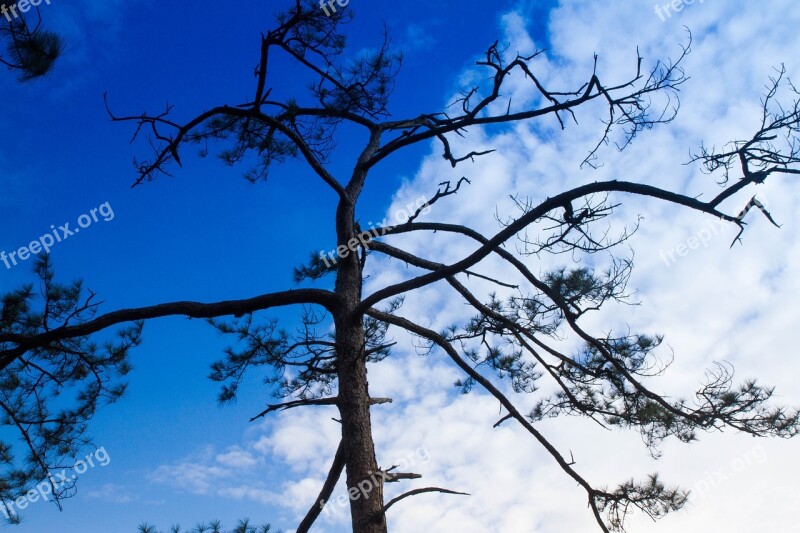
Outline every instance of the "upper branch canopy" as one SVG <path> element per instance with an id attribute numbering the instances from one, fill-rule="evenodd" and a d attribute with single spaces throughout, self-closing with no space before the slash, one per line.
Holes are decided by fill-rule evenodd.
<path id="1" fill-rule="evenodd" d="M 339 125 L 344 121 L 374 132 L 374 119 L 385 115 L 400 57 L 390 53 L 388 36 L 378 50 L 351 60 L 342 59 L 346 41 L 338 27 L 349 20 L 346 9 L 328 17 L 310 0 L 297 0 L 294 7 L 278 17 L 279 26 L 262 36 L 259 61 L 255 71 L 256 82 L 253 100 L 239 104 L 217 106 L 184 123 L 168 118 L 174 106 L 168 105 L 163 113 L 125 116 L 117 116 L 109 111 L 112 120 L 136 122 L 134 138 L 146 130 L 153 155 L 150 160 L 135 163 L 139 176 L 134 185 L 151 180 L 160 173 L 168 173 L 166 167 L 172 162 L 181 163 L 180 152 L 185 144 L 202 144 L 201 155 L 206 154 L 209 141 L 227 140 L 229 146 L 219 156 L 230 165 L 241 162 L 249 152 L 257 154 L 258 165 L 245 176 L 252 181 L 266 179 L 271 165 L 300 156 L 322 180 L 342 198 L 347 196 L 342 185 L 324 166 L 335 145 L 334 136 Z M 270 76 L 271 57 L 275 51 L 285 53 L 301 68 L 300 79 L 309 79 L 309 101 L 299 101 L 294 95 L 278 99 L 286 78 Z"/>
<path id="2" fill-rule="evenodd" d="M 629 80 L 611 85 L 604 84 L 597 72 L 597 55 L 593 71 L 586 83 L 574 90 L 554 91 L 545 87 L 545 83 L 536 75 L 533 64 L 542 51 L 526 56 L 518 54 L 508 63 L 503 57 L 503 52 L 495 42 L 486 52 L 485 59 L 477 62 L 478 66 L 485 67 L 491 75 L 491 90 L 481 98 L 479 86 L 467 90 L 452 104 L 460 108 L 460 114 L 452 116 L 446 113 L 428 113 L 415 118 L 380 123 L 380 128 L 387 132 L 400 131 L 398 135 L 379 148 L 369 162 L 373 166 L 386 157 L 404 147 L 429 139 L 439 139 L 444 149 L 443 157 L 454 167 L 459 163 L 472 157 L 488 154 L 493 150 L 469 153 L 461 157 L 453 155 L 446 134 L 461 133 L 471 126 L 513 123 L 554 114 L 563 129 L 565 115 L 575 119 L 574 109 L 594 99 L 602 99 L 607 104 L 608 116 L 605 129 L 599 141 L 583 162 L 591 165 L 600 146 L 607 142 L 614 127 L 622 127 L 624 140 L 618 147 L 623 148 L 641 131 L 672 120 L 678 111 L 677 89 L 686 79 L 680 64 L 689 52 L 689 45 L 685 46 L 677 60 L 666 64 L 658 63 L 646 74 L 642 71 L 642 57 L 637 55 L 635 73 Z M 532 108 L 512 112 L 510 99 L 506 105 L 498 105 L 504 84 L 514 73 L 520 73 L 530 82 L 532 90 L 538 95 Z M 664 106 L 653 110 L 652 98 L 657 94 L 667 96 Z"/>
<path id="3" fill-rule="evenodd" d="M 720 185 L 727 185 L 731 177 L 731 173 L 737 169 L 741 172 L 741 176 L 737 182 L 724 188 L 709 204 L 716 206 L 751 184 L 761 184 L 772 174 L 800 174 L 800 101 L 800 93 L 786 76 L 785 66 L 776 69 L 777 75 L 771 78 L 763 98 L 760 124 L 754 135 L 748 139 L 730 141 L 722 151 L 701 146 L 699 153 L 692 156 L 691 161 L 700 163 L 707 173 L 721 172 L 722 176 L 720 180 Z M 787 108 L 776 101 L 779 92 L 784 86 L 793 97 L 791 105 Z"/>

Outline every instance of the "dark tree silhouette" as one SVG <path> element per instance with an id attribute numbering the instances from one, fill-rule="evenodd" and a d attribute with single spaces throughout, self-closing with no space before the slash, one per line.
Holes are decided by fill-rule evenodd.
<path id="1" fill-rule="evenodd" d="M 40 7 L 29 4 L 29 9 L 24 12 L 19 9 L 16 2 L 0 2 L 0 39 L 5 47 L 5 53 L 0 53 L 0 62 L 10 70 L 16 71 L 20 81 L 30 81 L 43 76 L 52 69 L 57 59 L 62 55 L 64 48 L 63 40 L 58 34 L 43 28 Z"/>
<path id="2" fill-rule="evenodd" d="M 251 526 L 248 519 L 242 519 L 233 530 L 225 531 L 221 522 L 216 520 L 206 523 L 205 522 L 196 524 L 193 528 L 186 530 L 185 533 L 269 533 L 273 531 L 270 525 L 267 524 L 259 526 Z M 138 528 L 138 533 L 164 533 L 154 526 L 147 523 L 143 523 Z M 180 533 L 185 531 L 179 525 L 174 525 L 169 529 L 169 533 Z M 273 533 L 281 533 L 279 530 Z"/>
<path id="3" fill-rule="evenodd" d="M 432 350 L 443 352 L 464 374 L 458 385 L 466 392 L 478 385 L 497 399 L 507 413 L 495 425 L 513 420 L 547 451 L 561 469 L 585 490 L 588 504 L 602 531 L 622 530 L 627 512 L 636 507 L 655 519 L 684 506 L 688 493 L 665 485 L 656 474 L 642 481 L 624 481 L 611 490 L 590 484 L 567 457 L 536 426 L 545 417 L 579 415 L 605 426 L 639 430 L 653 455 L 666 437 L 691 442 L 698 431 L 729 428 L 757 436 L 793 437 L 798 432 L 798 412 L 767 404 L 774 390 L 750 381 L 734 386 L 730 366 L 712 368 L 695 398 L 674 400 L 649 388 L 647 382 L 660 373 L 660 336 L 636 333 L 598 335 L 585 329 L 580 318 L 610 301 L 625 301 L 632 260 L 612 255 L 606 271 L 564 267 L 537 276 L 525 262 L 528 254 L 611 254 L 630 234 L 612 237 L 597 229 L 626 196 L 645 196 L 714 216 L 744 228 L 743 218 L 723 210 L 724 200 L 774 174 L 797 173 L 800 109 L 796 100 L 789 108 L 774 105 L 777 88 L 785 84 L 781 70 L 763 103 L 763 120 L 755 135 L 720 152 L 703 149 L 695 158 L 710 172 L 724 171 L 720 192 L 708 201 L 638 182 L 610 180 L 579 185 L 547 199 L 518 200 L 520 211 L 491 236 L 465 226 L 423 220 L 470 182 L 443 183 L 424 206 L 398 226 L 361 229 L 355 212 L 371 170 L 395 154 L 418 143 L 437 142 L 453 168 L 493 150 L 456 154 L 451 148 L 452 137 L 479 126 L 501 127 L 548 116 L 566 124 L 578 107 L 594 101 L 607 109 L 607 120 L 584 164 L 593 165 L 601 148 L 616 135 L 621 149 L 642 131 L 671 121 L 677 111 L 677 88 L 685 80 L 680 64 L 689 47 L 675 60 L 646 69 L 638 56 L 628 80 L 608 83 L 595 68 L 580 88 L 554 91 L 536 73 L 537 53 L 510 56 L 495 42 L 478 63 L 489 75 L 489 85 L 466 89 L 452 110 L 390 120 L 388 106 L 400 58 L 391 53 L 387 38 L 377 51 L 357 58 L 344 58 L 347 9 L 327 17 L 314 2 L 297 1 L 262 38 L 252 101 L 217 106 L 183 122 L 170 118 L 171 107 L 158 115 L 111 116 L 114 121 L 132 122 L 154 150 L 151 160 L 136 163 L 138 186 L 168 171 L 188 146 L 222 143 L 221 157 L 231 165 L 257 154 L 258 165 L 245 175 L 253 182 L 265 179 L 272 166 L 294 158 L 305 162 L 336 203 L 335 227 L 340 258 L 331 266 L 316 255 L 294 271 L 296 281 L 312 283 L 333 276 L 332 288 L 300 288 L 218 303 L 173 302 L 97 315 L 93 295 L 82 297 L 79 285 L 56 289 L 46 260 L 36 270 L 44 281 L 43 301 L 35 307 L 31 288 L 5 296 L 0 331 L 3 407 L 24 437 L 34 431 L 23 477 L 7 477 L 4 495 L 19 494 L 62 449 L 62 442 L 76 442 L 99 397 L 116 397 L 115 378 L 125 372 L 127 351 L 138 342 L 142 321 L 172 315 L 205 318 L 235 343 L 212 369 L 211 378 L 223 384 L 220 401 L 233 399 L 247 369 L 262 366 L 273 369 L 273 389 L 283 401 L 270 405 L 254 419 L 275 411 L 334 404 L 340 412 L 341 439 L 326 480 L 297 531 L 309 532 L 344 472 L 349 490 L 368 483 L 371 497 L 350 499 L 353 532 L 387 532 L 386 513 L 408 497 L 429 492 L 460 493 L 441 487 L 416 488 L 386 503 L 383 484 L 420 476 L 379 466 L 372 435 L 371 406 L 392 401 L 370 394 L 366 369 L 391 353 L 390 327 L 410 332 Z M 441 281 L 474 310 L 474 317 L 463 325 L 436 332 L 402 315 L 402 295 Z M 393 235 L 419 233 L 452 233 L 474 244 L 475 251 L 452 263 L 442 264 L 391 245 Z M 372 253 L 416 267 L 405 280 L 362 295 L 365 266 Z M 270 62 L 281 53 L 313 80 L 309 93 L 289 100 L 273 97 L 273 89 L 284 81 L 269 77 Z M 362 132 L 364 141 L 347 180 L 338 179 L 326 167 L 341 127 Z M 38 391 L 47 386 L 53 395 L 77 383 L 88 383 L 83 403 L 65 415 L 49 416 Z M 538 97 L 530 108 L 515 112 L 501 94 L 510 76 L 523 76 Z M 297 335 L 283 330 L 262 312 L 287 306 L 301 307 L 303 328 Z M 505 262 L 518 276 L 516 280 L 499 280 L 480 272 L 489 257 Z M 98 353 L 93 336 L 118 324 L 133 324 L 121 332 L 121 340 Z M 501 381 L 508 380 L 515 391 L 530 393 L 535 402 L 527 415 L 502 392 Z M 477 295 L 468 287 L 472 276 L 495 283 L 506 297 Z M 564 330 L 582 339 L 583 347 L 572 354 L 559 349 Z M 551 380 L 558 392 L 543 395 L 538 385 L 541 379 Z M 524 245 L 514 254 L 502 245 L 517 237 Z"/>

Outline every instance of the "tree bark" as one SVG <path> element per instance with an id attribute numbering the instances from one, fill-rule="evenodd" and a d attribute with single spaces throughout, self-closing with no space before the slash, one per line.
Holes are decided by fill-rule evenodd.
<path id="1" fill-rule="evenodd" d="M 363 355 L 363 331 L 360 326 L 356 328 L 350 328 L 342 337 L 342 347 L 351 346 L 359 352 L 357 357 L 340 356 L 339 379 L 340 412 L 342 423 L 342 436 L 345 448 L 347 485 L 350 502 L 353 533 L 387 533 L 387 528 L 383 510 L 383 478 L 379 475 L 371 429 L 370 405 L 366 365 Z"/>
<path id="2" fill-rule="evenodd" d="M 342 306 L 333 313 L 336 329 L 336 348 L 338 360 L 339 406 L 342 426 L 342 436 L 346 466 L 346 479 L 351 511 L 352 529 L 354 533 L 388 533 L 383 506 L 383 477 L 379 474 L 371 428 L 370 402 L 365 355 L 365 338 L 362 315 L 355 312 L 361 299 L 362 277 L 362 266 L 357 252 L 353 252 L 340 260 L 335 290 Z M 348 240 L 354 236 L 353 212 L 352 204 L 341 203 L 337 215 L 338 243 L 346 245 Z"/>

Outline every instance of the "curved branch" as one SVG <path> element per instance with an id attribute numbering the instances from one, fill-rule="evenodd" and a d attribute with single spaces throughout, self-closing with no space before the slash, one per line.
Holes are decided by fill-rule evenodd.
<path id="1" fill-rule="evenodd" d="M 595 500 L 595 496 L 606 495 L 601 491 L 595 489 L 581 476 L 574 470 L 570 464 L 550 442 L 522 415 L 508 398 L 487 379 L 469 365 L 443 336 L 434 331 L 414 323 L 407 319 L 386 313 L 373 308 L 368 310 L 367 314 L 377 319 L 399 327 L 429 340 L 442 348 L 454 362 L 463 371 L 476 382 L 482 386 L 504 406 L 510 415 L 522 425 L 547 451 L 567 474 L 587 491 L 589 502 L 597 521 L 604 533 L 610 533 L 602 520 L 599 509 Z"/>
<path id="2" fill-rule="evenodd" d="M 398 496 L 387 502 L 382 511 L 386 513 L 392 505 L 408 497 L 420 494 L 434 492 L 456 495 L 464 495 L 469 496 L 472 494 L 436 487 L 428 487 L 424 488 L 420 488 L 411 490 Z"/>
<path id="3" fill-rule="evenodd" d="M 321 513 L 326 503 L 330 498 L 337 483 L 341 476 L 345 466 L 346 461 L 344 441 L 340 440 L 335 456 L 327 477 L 315 502 L 309 510 L 297 528 L 296 533 L 307 533 Z"/>
<path id="4" fill-rule="evenodd" d="M 71 326 L 63 326 L 32 336 L 9 333 L 0 336 L 0 343 L 17 343 L 17 347 L 0 351 L 0 370 L 6 367 L 18 357 L 31 349 L 47 346 L 54 341 L 89 335 L 114 325 L 126 322 L 132 322 L 168 316 L 181 315 L 193 318 L 209 318 L 228 315 L 240 315 L 270 308 L 301 304 L 317 304 L 331 311 L 337 307 L 337 298 L 333 293 L 319 289 L 299 289 L 266 294 L 247 299 L 223 301 L 212 303 L 203 303 L 188 301 L 167 303 L 146 307 L 114 311 L 84 323 Z"/>
<path id="5" fill-rule="evenodd" d="M 726 413 L 709 401 L 709 411 L 702 408 L 685 410 L 682 405 L 674 405 L 665 400 L 662 396 L 650 390 L 625 367 L 609 350 L 605 344 L 582 329 L 577 323 L 578 315 L 553 289 L 533 275 L 525 265 L 505 249 L 498 247 L 493 251 L 508 262 L 528 281 L 551 300 L 559 308 L 570 327 L 579 337 L 594 348 L 638 391 L 645 397 L 657 404 L 668 412 L 688 421 L 692 424 L 702 428 L 715 427 L 719 421 L 741 431 L 755 435 L 763 435 L 773 431 L 783 431 L 778 423 L 762 427 L 749 425 L 747 420 L 743 421 L 735 418 L 735 412 Z M 468 236 L 485 245 L 490 241 L 479 233 L 463 226 L 433 223 L 421 223 L 412 225 L 436 231 L 451 231 Z M 404 254 L 403 259 L 420 267 L 432 269 L 439 267 L 438 272 L 444 270 L 441 265 L 419 259 L 412 255 L 387 246 L 386 254 Z M 446 276 L 447 281 L 480 311 L 483 306 L 451 276 Z M 552 353 L 551 349 L 523 330 L 517 330 L 544 349 Z M 786 429 L 787 434 L 791 435 L 795 433 L 794 425 L 790 424 Z M 781 410 L 768 416 L 781 418 Z M 739 218 L 730 217 L 725 218 L 739 223 Z M 797 413 L 791 417 L 797 419 Z"/>
<path id="6" fill-rule="evenodd" d="M 587 374 L 593 374 L 590 370 L 558 353 L 537 339 L 529 332 L 504 316 L 484 305 L 463 285 L 453 275 L 446 278 L 449 284 L 471 305 L 480 313 L 504 324 L 509 329 L 520 344 L 527 349 L 546 370 L 577 408 L 603 427 L 607 429 L 602 423 L 586 412 L 586 408 L 572 393 L 563 381 L 537 352 L 532 346 L 525 341 L 524 336 L 564 362 L 580 369 Z M 422 259 L 387 244 L 375 241 L 371 244 L 376 250 L 419 267 L 431 270 L 436 270 L 443 267 L 443 265 Z M 511 416 L 506 415 L 492 427 L 497 427 Z"/>
<path id="7" fill-rule="evenodd" d="M 710 214 L 731 222 L 739 222 L 736 218 L 722 213 L 709 204 L 688 196 L 672 192 L 649 185 L 631 182 L 612 180 L 583 185 L 549 198 L 507 226 L 488 240 L 477 250 L 465 258 L 434 272 L 426 274 L 380 289 L 363 300 L 355 310 L 355 314 L 361 314 L 382 300 L 431 284 L 463 271 L 473 266 L 489 255 L 514 235 L 543 216 L 550 211 L 586 195 L 603 192 L 622 192 L 664 200 Z M 405 232 L 418 224 L 405 224 L 384 232 L 387 234 Z"/>

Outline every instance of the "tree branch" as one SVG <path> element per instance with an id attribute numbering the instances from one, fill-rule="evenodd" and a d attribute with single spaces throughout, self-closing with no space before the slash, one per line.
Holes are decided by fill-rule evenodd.
<path id="1" fill-rule="evenodd" d="M 589 503 L 603 532 L 609 533 L 608 529 L 603 522 L 595 498 L 595 497 L 603 492 L 595 489 L 571 467 L 569 463 L 551 443 L 537 430 L 528 421 L 516 408 L 507 397 L 488 380 L 475 370 L 464 360 L 444 337 L 432 330 L 423 327 L 404 318 L 389 314 L 373 308 L 367 310 L 367 314 L 375 318 L 402 328 L 409 332 L 428 339 L 443 349 L 460 369 L 482 386 L 502 404 L 513 418 L 517 420 L 547 451 L 567 474 L 587 491 Z"/>
<path id="2" fill-rule="evenodd" d="M 664 200 L 710 214 L 731 222 L 739 222 L 736 218 L 722 213 L 712 206 L 695 198 L 665 190 L 657 187 L 638 183 L 613 180 L 588 184 L 569 190 L 547 199 L 523 215 L 496 234 L 469 256 L 440 270 L 426 274 L 380 289 L 363 300 L 356 309 L 355 313 L 362 313 L 382 300 L 437 282 L 449 276 L 463 271 L 473 266 L 489 255 L 511 237 L 549 212 L 585 195 L 604 192 L 622 192 Z M 398 226 L 385 232 L 387 234 L 404 232 L 414 227 L 417 223 Z"/>
<path id="3" fill-rule="evenodd" d="M 282 403 L 269 405 L 268 408 L 250 419 L 251 422 L 268 414 L 274 411 L 281 411 L 303 406 L 339 405 L 339 397 L 330 397 L 332 398 L 308 399 L 303 399 L 290 401 Z M 392 398 L 370 398 L 370 405 L 379 405 L 393 402 Z"/>
<path id="4" fill-rule="evenodd" d="M 192 318 L 208 318 L 229 315 L 240 315 L 270 308 L 301 304 L 316 304 L 331 310 L 337 307 L 337 298 L 333 293 L 319 289 L 299 289 L 266 294 L 247 299 L 224 301 L 213 303 L 203 303 L 187 301 L 159 304 L 154 306 L 114 311 L 81 324 L 56 328 L 37 335 L 23 335 L 11 333 L 0 335 L 0 343 L 17 343 L 16 347 L 0 351 L 0 370 L 6 367 L 18 357 L 31 349 L 44 347 L 55 341 L 70 338 L 86 336 L 117 324 L 175 315 L 182 315 Z"/>
<path id="5" fill-rule="evenodd" d="M 428 487 L 424 488 L 420 488 L 409 491 L 398 496 L 387 502 L 382 511 L 386 513 L 392 506 L 405 498 L 425 493 L 437 492 L 446 494 L 471 496 L 469 493 L 454 491 L 453 490 L 435 487 Z"/>
<path id="6" fill-rule="evenodd" d="M 330 498 L 336 485 L 342 474 L 346 462 L 344 441 L 340 441 L 327 477 L 314 504 L 311 507 L 297 528 L 296 533 L 307 533 L 321 513 L 325 505 Z"/>

